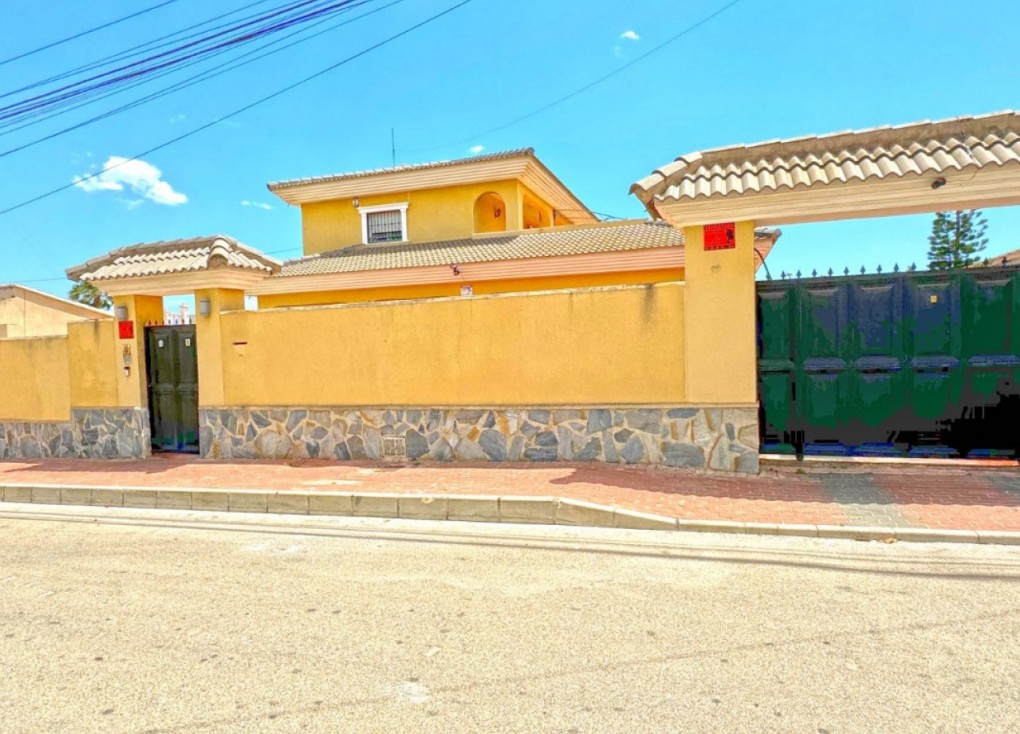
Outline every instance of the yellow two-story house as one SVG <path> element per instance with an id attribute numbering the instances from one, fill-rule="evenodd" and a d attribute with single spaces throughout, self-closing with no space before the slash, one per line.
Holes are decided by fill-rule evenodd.
<path id="1" fill-rule="evenodd" d="M 264 308 L 662 282 L 684 279 L 683 235 L 665 223 L 646 220 L 603 222 L 535 156 L 534 149 L 522 149 L 455 160 L 269 183 L 268 188 L 282 200 L 301 209 L 304 257 L 285 263 L 280 271 L 252 288 Z M 761 232 L 758 250 L 763 258 L 774 243 L 775 232 Z"/>
<path id="2" fill-rule="evenodd" d="M 666 222 L 643 219 L 603 222 L 527 148 L 462 159 L 269 183 L 270 191 L 301 211 L 304 256 L 283 263 L 224 235 L 132 245 L 71 268 L 68 276 L 93 283 L 114 298 L 118 332 L 104 363 L 119 370 L 106 392 L 89 403 L 114 406 L 137 422 L 148 420 L 156 450 L 193 450 L 210 457 L 376 459 L 389 456 L 443 460 L 541 461 L 564 460 L 652 463 L 753 472 L 757 466 L 757 406 L 724 400 L 688 401 L 687 350 L 691 337 L 721 328 L 713 318 L 688 319 L 685 235 Z M 719 301 L 729 297 L 733 278 L 751 276 L 778 238 L 778 231 L 759 230 L 735 252 L 733 273 L 720 271 L 713 290 Z M 194 324 L 160 326 L 164 296 L 194 293 L 197 314 Z M 246 295 L 257 296 L 258 310 L 246 309 Z"/>

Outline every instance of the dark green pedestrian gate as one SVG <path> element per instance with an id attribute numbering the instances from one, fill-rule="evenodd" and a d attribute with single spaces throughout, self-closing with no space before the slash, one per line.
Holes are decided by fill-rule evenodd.
<path id="1" fill-rule="evenodd" d="M 844 455 L 1017 456 L 1020 449 L 1020 267 L 985 267 L 962 271 L 935 271 L 768 281 L 757 284 L 760 422 L 763 452 Z"/>
<path id="2" fill-rule="evenodd" d="M 146 356 L 149 383 L 148 388 L 151 423 L 152 445 L 155 451 L 197 453 L 199 449 L 198 436 L 198 381 L 195 325 L 175 325 L 171 326 L 152 326 L 146 328 Z"/>

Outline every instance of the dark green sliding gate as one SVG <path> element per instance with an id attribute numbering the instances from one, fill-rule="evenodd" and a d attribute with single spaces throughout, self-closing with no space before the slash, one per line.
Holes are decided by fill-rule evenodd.
<path id="1" fill-rule="evenodd" d="M 963 271 L 935 271 L 770 281 L 757 284 L 759 376 L 763 452 L 849 455 L 1017 456 L 1020 451 L 1020 267 L 984 267 Z"/>
<path id="2" fill-rule="evenodd" d="M 155 451 L 197 453 L 199 449 L 198 428 L 198 383 L 195 325 L 146 327 L 146 354 L 152 442 Z"/>

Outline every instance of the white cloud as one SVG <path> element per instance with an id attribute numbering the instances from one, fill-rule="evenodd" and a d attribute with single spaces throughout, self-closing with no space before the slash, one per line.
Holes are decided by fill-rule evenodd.
<path id="1" fill-rule="evenodd" d="M 252 207 L 261 209 L 266 210 L 270 210 L 272 209 L 271 205 L 264 203 L 247 200 L 241 200 L 240 205 L 246 207 Z"/>
<path id="2" fill-rule="evenodd" d="M 639 41 L 641 37 L 635 31 L 631 30 L 627 30 L 620 35 L 620 38 L 632 41 Z"/>
<path id="3" fill-rule="evenodd" d="M 187 119 L 185 114 L 181 113 L 169 118 L 169 122 L 172 124 L 182 122 Z"/>
<path id="4" fill-rule="evenodd" d="M 613 51 L 614 55 L 619 58 L 623 58 L 623 49 L 621 46 L 617 45 L 618 46 L 614 46 Z"/>
<path id="5" fill-rule="evenodd" d="M 103 170 L 98 175 L 86 176 L 75 176 L 74 181 L 75 186 L 89 193 L 100 191 L 128 191 L 158 204 L 174 206 L 187 202 L 187 196 L 174 190 L 170 184 L 162 179 L 162 172 L 151 164 L 142 160 L 134 160 L 118 156 L 110 156 L 103 166 Z"/>
<path id="6" fill-rule="evenodd" d="M 482 145 L 476 145 L 469 148 L 469 152 L 475 155 L 480 154 L 486 147 Z"/>

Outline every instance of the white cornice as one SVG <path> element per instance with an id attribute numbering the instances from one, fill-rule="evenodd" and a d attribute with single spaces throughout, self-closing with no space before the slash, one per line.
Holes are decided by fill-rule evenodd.
<path id="1" fill-rule="evenodd" d="M 1006 166 L 944 174 L 868 180 L 789 190 L 747 193 L 718 197 L 677 200 L 654 200 L 653 205 L 658 213 L 677 228 L 696 225 L 732 221 L 753 221 L 757 225 L 776 225 L 922 213 L 946 210 L 1019 205 L 1020 201 L 1020 166 Z M 932 183 L 939 178 L 945 179 L 945 184 L 933 190 Z"/>
<path id="2" fill-rule="evenodd" d="M 156 276 L 146 276 L 105 281 L 101 280 L 93 282 L 97 288 L 112 296 L 121 295 L 140 295 L 163 296 L 189 294 L 200 289 L 213 289 L 218 288 L 251 291 L 254 286 L 268 277 L 268 273 L 235 269 L 217 269 L 206 271 L 199 271 Z"/>
<path id="3" fill-rule="evenodd" d="M 585 205 L 536 158 L 530 155 L 523 155 L 518 158 L 466 163 L 462 164 L 402 171 L 398 170 L 334 181 L 316 181 L 272 189 L 273 193 L 289 204 L 298 205 L 326 201 L 481 183 L 509 180 L 521 181 L 555 209 L 564 213 L 574 223 L 598 221 Z"/>

